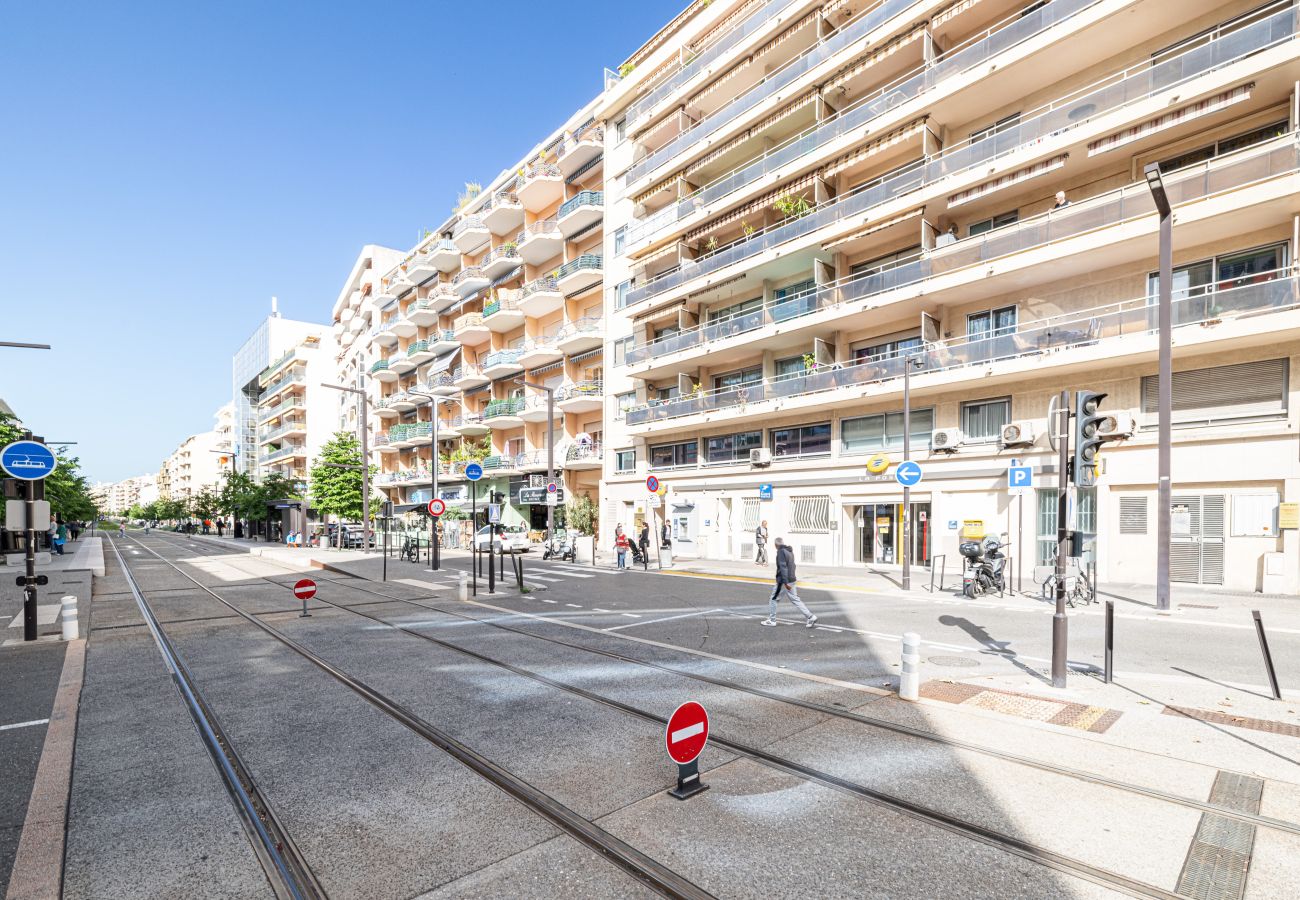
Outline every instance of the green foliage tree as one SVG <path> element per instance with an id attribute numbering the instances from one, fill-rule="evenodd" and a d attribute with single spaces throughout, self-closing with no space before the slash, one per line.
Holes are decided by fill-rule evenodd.
<path id="1" fill-rule="evenodd" d="M 188 507 L 190 514 L 201 521 L 214 518 L 217 514 L 221 507 L 219 497 L 209 488 L 205 487 L 189 499 Z"/>
<path id="2" fill-rule="evenodd" d="M 335 516 L 341 519 L 360 520 L 363 513 L 363 473 L 360 467 L 362 462 L 360 446 L 356 434 L 340 430 L 322 448 L 310 471 L 312 505 L 322 514 Z M 372 465 L 371 475 L 377 470 Z"/>
<path id="3" fill-rule="evenodd" d="M 566 504 L 566 518 L 569 526 L 576 529 L 583 535 L 594 535 L 597 521 L 597 507 L 588 494 L 582 494 L 571 498 Z"/>
<path id="4" fill-rule="evenodd" d="M 54 472 L 45 479 L 45 498 L 51 503 L 51 512 L 65 521 L 91 520 L 98 516 L 100 502 L 92 493 L 88 479 L 80 472 L 80 458 L 56 451 L 57 466 Z M 22 439 L 25 431 L 21 421 L 11 414 L 0 413 L 0 446 Z M 0 517 L 4 509 L 0 508 Z"/>

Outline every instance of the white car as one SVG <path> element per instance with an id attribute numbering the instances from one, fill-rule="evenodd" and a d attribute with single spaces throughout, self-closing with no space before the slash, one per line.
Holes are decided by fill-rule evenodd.
<path id="1" fill-rule="evenodd" d="M 499 526 L 486 525 L 479 529 L 474 538 L 475 549 L 482 552 L 488 549 L 490 540 L 493 549 L 499 551 L 504 547 L 504 552 L 526 552 L 530 550 L 531 544 L 527 531 L 522 525 L 510 526 L 504 526 L 501 538 L 492 538 L 492 531 Z"/>

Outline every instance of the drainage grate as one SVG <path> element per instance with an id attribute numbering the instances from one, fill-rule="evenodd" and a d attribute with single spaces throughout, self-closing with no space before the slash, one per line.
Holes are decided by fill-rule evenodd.
<path id="1" fill-rule="evenodd" d="M 1219 724 L 1258 731 L 1295 737 L 1300 737 L 1300 726 L 1288 723 L 1233 715 L 1213 710 L 1204 710 L 1175 706 L 1166 706 L 1162 712 L 1167 715 L 1179 715 L 1196 720 L 1214 724 Z"/>
<path id="2" fill-rule="evenodd" d="M 967 657 L 959 656 L 947 656 L 941 655 L 927 658 L 927 662 L 938 666 L 949 667 L 975 667 L 979 665 L 978 661 Z"/>
<path id="3" fill-rule="evenodd" d="M 1244 895 L 1255 835 L 1255 827 L 1244 822 L 1205 812 L 1201 818 L 1181 872 L 1176 890 L 1179 894 L 1202 900 L 1239 900 Z M 1209 797 L 1210 802 L 1250 814 L 1258 814 L 1263 784 L 1262 779 L 1221 770 L 1217 775 Z"/>

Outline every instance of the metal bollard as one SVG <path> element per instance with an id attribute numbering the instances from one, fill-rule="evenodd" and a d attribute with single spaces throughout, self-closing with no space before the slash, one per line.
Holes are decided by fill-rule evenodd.
<path id="1" fill-rule="evenodd" d="M 468 601 L 468 577 L 466 572 L 460 571 L 458 574 L 458 599 L 461 601 Z"/>
<path id="2" fill-rule="evenodd" d="M 1265 664 L 1266 672 L 1274 700 L 1281 700 L 1282 696 L 1277 679 L 1271 654 L 1264 629 L 1260 612 L 1252 609 L 1252 615 Z"/>
<path id="3" fill-rule="evenodd" d="M 1105 604 L 1104 671 L 1104 683 L 1112 683 L 1113 675 L 1114 623 L 1114 601 L 1107 600 Z"/>
<path id="4" fill-rule="evenodd" d="M 915 701 L 919 699 L 920 670 L 920 636 L 914 632 L 907 632 L 902 637 L 902 658 L 899 693 L 901 699 Z"/>
<path id="5" fill-rule="evenodd" d="M 62 598 L 62 639 L 66 641 L 76 640 L 79 635 L 79 631 L 77 615 L 76 597 L 70 595 Z"/>

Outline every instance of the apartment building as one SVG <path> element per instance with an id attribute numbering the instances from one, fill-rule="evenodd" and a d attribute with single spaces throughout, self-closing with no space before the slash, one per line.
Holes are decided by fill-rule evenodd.
<path id="1" fill-rule="evenodd" d="M 593 102 L 484 187 L 469 184 L 452 216 L 384 271 L 371 296 L 348 282 L 348 298 L 361 294 L 352 320 L 343 318 L 351 304 L 336 308 L 335 327 L 368 338 L 375 450 L 381 470 L 376 481 L 400 513 L 410 513 L 431 499 L 434 442 L 438 445 L 439 494 L 451 507 L 470 507 L 472 486 L 463 475 L 468 462 L 479 461 L 486 473 L 477 486 L 480 511 L 491 494 L 504 498 L 503 523 L 544 530 L 547 521 L 548 389 L 553 393 L 554 464 L 562 498 L 584 494 L 598 501 L 603 444 L 603 130 L 595 119 Z M 369 271 L 380 272 L 379 257 L 374 255 Z"/>
<path id="2" fill-rule="evenodd" d="M 694 4 L 622 66 L 625 77 L 600 98 L 597 118 L 605 123 L 607 390 L 601 529 L 606 546 L 616 524 L 667 520 L 680 556 L 752 558 L 752 530 L 761 520 L 794 545 L 801 563 L 888 567 L 900 563 L 905 532 L 916 560 L 958 568 L 962 537 L 1002 535 L 1027 577 L 1055 551 L 1057 467 L 1046 436 L 1049 401 L 1063 389 L 1103 390 L 1111 413 L 1099 485 L 1079 490 L 1076 525 L 1103 581 L 1153 581 L 1156 520 L 1157 215 L 1142 169 L 1158 161 L 1174 212 L 1173 576 L 1178 582 L 1260 590 L 1266 570 L 1280 573 L 1287 591 L 1300 588 L 1300 545 L 1287 504 L 1300 503 L 1300 455 L 1296 451 L 1300 299 L 1294 266 L 1300 206 L 1296 79 L 1300 61 L 1297 3 L 1136 0 L 724 0 Z M 907 510 L 893 472 L 901 453 L 904 383 L 910 388 L 912 456 L 925 470 Z M 1034 467 L 1034 492 L 1012 496 L 1006 472 L 1014 460 Z M 652 473 L 669 486 L 663 500 L 649 500 L 644 481 Z"/>
<path id="3" fill-rule="evenodd" d="M 376 300 L 380 292 L 380 276 L 394 268 L 404 255 L 400 250 L 367 244 L 357 257 L 332 310 L 332 327 L 335 373 L 333 383 L 340 386 L 358 388 L 366 384 L 369 367 L 376 354 L 371 342 L 371 331 L 378 322 Z M 358 394 L 337 390 L 335 414 L 337 430 L 360 435 L 361 405 Z M 383 422 L 372 415 L 365 425 L 369 445 L 373 448 L 377 425 Z"/>
<path id="4" fill-rule="evenodd" d="M 93 486 L 92 495 L 99 498 L 100 510 L 111 515 L 123 514 L 136 505 L 144 506 L 158 499 L 159 494 L 156 474 L 148 474 L 113 482 L 102 482 Z"/>
<path id="5" fill-rule="evenodd" d="M 214 429 L 186 437 L 161 466 L 156 479 L 156 497 L 172 500 L 185 500 L 205 490 L 219 490 L 223 472 L 227 467 L 230 439 L 234 426 L 233 404 L 225 404 L 214 415 Z"/>

